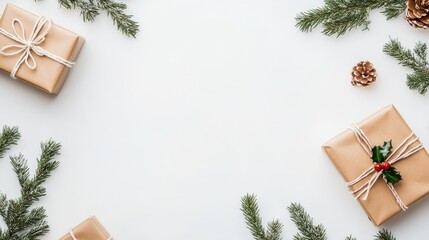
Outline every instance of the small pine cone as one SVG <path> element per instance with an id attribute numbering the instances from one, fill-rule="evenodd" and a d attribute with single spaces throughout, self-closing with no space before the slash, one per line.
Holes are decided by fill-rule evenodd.
<path id="1" fill-rule="evenodd" d="M 352 85 L 367 86 L 371 84 L 376 81 L 377 74 L 376 70 L 373 66 L 369 61 L 362 61 L 357 64 L 357 65 L 353 67 L 352 75 L 352 79 L 351 83 Z"/>
<path id="2" fill-rule="evenodd" d="M 425 29 L 429 27 L 429 0 L 408 0 L 407 3 L 406 14 L 406 18 L 410 25 L 416 28 L 425 28 Z"/>

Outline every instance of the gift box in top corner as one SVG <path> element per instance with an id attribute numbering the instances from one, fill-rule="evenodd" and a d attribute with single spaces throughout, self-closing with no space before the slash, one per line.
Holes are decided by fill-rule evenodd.
<path id="1" fill-rule="evenodd" d="M 84 42 L 82 37 L 54 23 L 49 19 L 37 16 L 12 4 L 7 4 L 3 13 L 0 19 L 0 69 L 9 73 L 12 77 L 21 79 L 47 92 L 57 94 L 60 90 L 66 77 L 76 58 Z"/>
<path id="2" fill-rule="evenodd" d="M 93 216 L 85 220 L 74 228 L 68 233 L 61 238 L 59 239 L 62 240 L 113 240 L 113 238 L 95 216 Z"/>
<path id="3" fill-rule="evenodd" d="M 384 108 L 357 124 L 352 126 L 323 145 L 325 151 L 346 183 L 350 191 L 356 198 L 374 225 L 378 226 L 398 213 L 405 210 L 411 205 L 429 192 L 429 156 L 416 135 L 411 130 L 394 106 L 390 105 Z"/>

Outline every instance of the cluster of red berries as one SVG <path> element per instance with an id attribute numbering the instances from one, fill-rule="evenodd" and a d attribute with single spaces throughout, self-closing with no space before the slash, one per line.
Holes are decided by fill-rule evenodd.
<path id="1" fill-rule="evenodd" d="M 377 163 L 374 165 L 374 169 L 376 172 L 380 172 L 382 170 L 386 171 L 390 169 L 391 166 L 389 162 L 386 161 L 381 163 Z"/>

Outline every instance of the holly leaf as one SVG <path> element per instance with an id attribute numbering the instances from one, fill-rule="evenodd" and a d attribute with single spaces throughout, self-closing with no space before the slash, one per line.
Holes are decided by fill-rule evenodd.
<path id="1" fill-rule="evenodd" d="M 384 158 L 386 158 L 392 148 L 392 140 L 391 140 L 387 142 L 384 142 L 383 146 L 382 146 L 380 151 Z"/>
<path id="2" fill-rule="evenodd" d="M 373 162 L 377 163 L 381 163 L 384 162 L 385 159 L 388 154 L 392 148 L 391 140 L 387 142 L 386 142 L 381 146 L 374 146 L 372 149 L 372 157 Z"/>
<path id="3" fill-rule="evenodd" d="M 387 183 L 395 184 L 396 183 L 403 179 L 402 178 L 399 172 L 396 168 L 392 167 L 389 170 L 383 171 L 384 178 L 386 179 Z"/>
<path id="4" fill-rule="evenodd" d="M 372 157 L 371 157 L 373 161 L 373 162 L 378 163 L 382 163 L 384 160 L 383 154 L 381 152 L 382 149 L 381 146 L 374 146 L 372 149 Z"/>

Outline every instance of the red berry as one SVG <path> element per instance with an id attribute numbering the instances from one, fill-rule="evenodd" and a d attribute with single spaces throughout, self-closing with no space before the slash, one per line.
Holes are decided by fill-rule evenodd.
<path id="1" fill-rule="evenodd" d="M 374 166 L 374 170 L 377 172 L 380 172 L 382 169 L 382 165 L 380 163 L 376 163 Z"/>
<path id="2" fill-rule="evenodd" d="M 382 163 L 381 164 L 382 169 L 386 171 L 390 169 L 391 166 L 389 162 L 386 161 Z"/>

